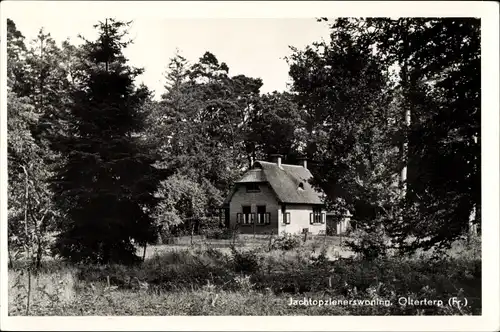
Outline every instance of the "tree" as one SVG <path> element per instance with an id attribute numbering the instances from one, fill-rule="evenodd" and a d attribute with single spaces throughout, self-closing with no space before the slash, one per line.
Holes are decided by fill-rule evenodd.
<path id="1" fill-rule="evenodd" d="M 385 19 L 370 19 L 352 22 L 361 37 L 379 50 L 381 57 L 389 64 L 402 68 L 395 77 L 395 88 L 400 90 L 402 95 L 402 112 L 407 118 L 407 127 L 402 136 L 404 160 L 407 167 L 407 191 L 404 222 L 393 231 L 401 244 L 409 250 L 421 247 L 448 246 L 468 229 L 470 224 L 480 224 L 480 214 L 476 212 L 480 207 L 480 25 L 479 19 L 461 18 L 431 19 L 427 18 L 402 18 L 397 20 Z M 413 238 L 409 246 L 408 238 Z"/>
<path id="2" fill-rule="evenodd" d="M 212 53 L 207 52 L 195 63 L 191 65 L 177 52 L 170 61 L 165 78 L 165 91 L 160 102 L 153 102 L 148 105 L 149 122 L 152 129 L 149 135 L 151 141 L 155 143 L 161 156 L 159 166 L 169 172 L 185 179 L 179 183 L 197 183 L 205 198 L 206 203 L 203 216 L 196 220 L 207 220 L 216 216 L 223 196 L 229 191 L 234 181 L 248 165 L 248 157 L 252 151 L 247 150 L 247 138 L 251 119 L 260 101 L 259 90 L 262 84 L 261 80 L 239 75 L 230 77 L 228 65 L 218 60 Z M 188 218 L 182 214 L 173 219 L 177 223 Z M 165 212 L 173 210 L 164 208 Z"/>
<path id="3" fill-rule="evenodd" d="M 303 111 L 299 110 L 292 94 L 273 92 L 275 93 L 263 95 L 256 105 L 249 122 L 248 129 L 248 134 L 246 139 L 248 151 L 252 154 L 253 160 L 260 159 L 265 159 L 272 154 L 282 154 L 289 163 L 298 158 L 305 143 L 306 143 L 302 136 L 305 131 L 305 124 Z"/>
<path id="4" fill-rule="evenodd" d="M 261 80 L 240 75 L 229 77 L 229 69 L 224 62 L 220 63 L 213 54 L 207 52 L 190 69 L 187 89 L 192 97 L 192 101 L 186 111 L 192 124 L 192 132 L 197 133 L 190 137 L 196 142 L 191 146 L 198 146 L 197 150 L 193 151 L 195 156 L 200 156 L 197 163 L 203 173 L 203 177 L 207 179 L 217 188 L 227 192 L 243 169 L 248 166 L 245 142 L 246 131 L 253 109 L 260 98 L 259 91 L 262 84 Z"/>
<path id="5" fill-rule="evenodd" d="M 480 224 L 481 188 L 481 137 L 480 86 L 481 82 L 480 21 L 476 19 L 449 19 L 435 20 L 428 19 L 412 40 L 417 45 L 412 55 L 414 63 L 426 63 L 425 67 L 415 65 L 411 73 L 411 80 L 417 82 L 407 96 L 409 103 L 416 105 L 409 136 L 408 210 L 408 220 L 398 231 L 399 237 L 404 238 L 406 233 L 417 239 L 411 243 L 410 250 L 419 247 L 428 248 L 435 246 L 447 247 L 456 239 L 468 231 L 471 225 Z"/>
<path id="6" fill-rule="evenodd" d="M 394 124 L 395 114 L 388 88 L 389 84 L 383 65 L 366 45 L 357 43 L 346 26 L 340 24 L 332 29 L 330 43 L 323 42 L 309 46 L 303 51 L 295 50 L 290 60 L 290 75 L 293 80 L 292 90 L 296 95 L 297 105 L 306 112 L 307 146 L 305 152 L 309 158 L 314 160 L 310 167 L 315 179 L 315 183 L 326 195 L 326 202 L 329 209 L 342 211 L 349 208 L 358 226 L 368 230 L 392 222 L 398 212 L 393 209 L 395 202 L 394 174 L 397 163 L 395 159 L 397 151 L 392 140 L 398 127 Z"/>
<path id="7" fill-rule="evenodd" d="M 448 246 L 465 232 L 470 224 L 480 224 L 480 127 L 480 22 L 476 19 L 450 18 L 402 18 L 398 19 L 374 18 L 370 19 L 338 19 L 331 25 L 332 29 L 345 29 L 356 44 L 372 49 L 390 79 L 389 87 L 393 98 L 392 105 L 397 111 L 390 116 L 398 124 L 394 141 L 399 147 L 399 164 L 398 168 L 402 202 L 402 215 L 391 226 L 390 233 L 401 248 L 412 251 L 418 248 L 430 248 L 434 246 Z"/>
<path id="8" fill-rule="evenodd" d="M 130 42 L 124 40 L 128 23 L 108 19 L 96 25 L 99 35 L 96 41 L 86 41 L 82 48 L 82 56 L 75 81 L 76 87 L 72 93 L 70 112 L 65 120 L 68 124 L 69 133 L 53 135 L 52 146 L 63 154 L 66 162 L 57 168 L 57 172 L 53 179 L 55 201 L 65 215 L 54 249 L 57 254 L 73 262 L 88 262 L 107 263 L 112 262 L 131 263 L 137 260 L 133 242 L 143 245 L 155 241 L 157 232 L 151 214 L 159 200 L 154 195 L 163 176 L 162 172 L 153 166 L 156 159 L 148 142 L 141 134 L 145 124 L 145 114 L 142 107 L 151 94 L 143 87 L 136 88 L 133 83 L 135 78 L 142 70 L 128 66 L 122 51 Z"/>
<path id="9" fill-rule="evenodd" d="M 34 137 L 41 148 L 48 151 L 50 148 L 43 146 L 49 143 L 47 141 L 50 132 L 55 131 L 62 130 L 60 121 L 61 113 L 65 112 L 67 104 L 69 100 L 69 93 L 71 86 L 68 77 L 68 73 L 62 62 L 62 52 L 50 35 L 41 29 L 36 39 L 31 42 L 30 46 L 25 55 L 24 60 L 23 74 L 21 79 L 19 79 L 15 91 L 19 97 L 26 97 L 34 107 L 33 111 L 37 114 L 38 120 L 31 128 Z M 56 162 L 56 159 L 49 161 L 52 163 Z M 49 153 L 47 157 L 52 156 Z"/>
<path id="10" fill-rule="evenodd" d="M 229 69 L 225 63 L 220 63 L 213 54 L 206 52 L 197 63 L 190 65 L 178 54 L 171 61 L 166 79 L 167 83 L 161 102 L 153 106 L 150 122 L 155 124 L 155 132 L 159 137 L 165 167 L 185 175 L 191 179 L 200 182 L 206 179 L 215 187 L 223 191 L 228 190 L 247 162 L 245 143 L 247 128 L 252 110 L 258 102 L 261 81 L 241 75 L 230 77 L 228 73 Z"/>
<path id="11" fill-rule="evenodd" d="M 42 259 L 46 253 L 50 239 L 50 232 L 54 230 L 53 220 L 57 213 L 53 207 L 52 200 L 52 194 L 47 184 L 47 180 L 51 174 L 49 168 L 44 160 L 48 152 L 42 149 L 36 142 L 29 128 L 37 123 L 37 116 L 27 98 L 18 98 L 15 93 L 9 91 L 7 101 L 8 118 L 7 127 L 9 135 L 8 140 L 8 173 L 9 177 L 8 196 L 8 222 L 9 256 L 11 262 L 16 252 L 24 250 L 26 259 L 31 260 L 36 269 L 40 268 Z"/>
<path id="12" fill-rule="evenodd" d="M 182 226 L 184 229 L 188 228 L 190 233 L 198 233 L 201 220 L 205 217 L 208 203 L 208 198 L 201 185 L 182 175 L 174 174 L 161 183 L 160 189 L 158 191 L 158 196 L 162 199 L 155 212 L 158 222 L 160 223 L 162 234 L 172 234 L 176 227 Z"/>
<path id="13" fill-rule="evenodd" d="M 13 92 L 18 92 L 19 86 L 18 87 L 19 82 L 23 79 L 24 73 L 24 61 L 26 50 L 26 46 L 24 40 L 25 38 L 20 31 L 17 30 L 15 23 L 11 19 L 7 19 L 7 83 L 8 87 L 12 89 Z"/>
<path id="14" fill-rule="evenodd" d="M 50 233 L 54 231 L 54 223 L 58 213 L 53 204 L 51 191 L 47 183 L 52 171 L 47 161 L 56 157 L 35 135 L 42 126 L 41 118 L 43 114 L 37 102 L 44 97 L 45 91 L 36 91 L 29 86 L 28 80 L 34 81 L 40 77 L 34 74 L 33 67 L 32 48 L 27 50 L 24 44 L 24 36 L 17 30 L 13 21 L 8 20 L 8 57 L 9 79 L 7 99 L 8 117 L 7 125 L 8 129 L 9 212 L 8 216 L 9 254 L 10 259 L 16 256 L 14 252 L 24 249 L 26 258 L 31 261 L 36 269 L 40 268 L 43 257 L 46 253 L 50 240 Z"/>

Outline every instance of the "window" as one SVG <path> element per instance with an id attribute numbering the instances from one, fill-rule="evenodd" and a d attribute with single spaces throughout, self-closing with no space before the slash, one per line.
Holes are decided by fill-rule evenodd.
<path id="1" fill-rule="evenodd" d="M 321 212 L 321 208 L 317 208 L 315 207 L 314 206 L 313 211 L 310 215 L 310 224 L 320 224 L 325 223 L 325 214 Z"/>
<path id="2" fill-rule="evenodd" d="M 290 212 L 286 212 L 286 206 L 284 205 L 283 204 L 281 209 L 282 215 L 282 219 L 284 224 L 290 224 L 291 219 L 290 214 Z"/>
<path id="3" fill-rule="evenodd" d="M 251 213 L 251 206 L 242 206 L 242 213 L 238 213 L 237 216 L 237 222 L 244 225 L 253 224 L 255 216 L 255 214 L 253 213 Z"/>
<path id="4" fill-rule="evenodd" d="M 260 192 L 259 184 L 257 183 L 247 183 L 246 186 L 246 192 L 249 193 L 256 192 Z"/>
<path id="5" fill-rule="evenodd" d="M 299 190 L 304 190 L 304 184 L 301 182 L 298 187 Z"/>
<path id="6" fill-rule="evenodd" d="M 287 212 L 283 213 L 283 223 L 285 224 L 289 224 L 291 223 L 291 219 L 290 212 Z"/>
<path id="7" fill-rule="evenodd" d="M 266 212 L 266 206 L 264 205 L 260 205 L 262 206 L 257 206 L 257 224 L 269 224 L 270 222 L 270 213 Z"/>

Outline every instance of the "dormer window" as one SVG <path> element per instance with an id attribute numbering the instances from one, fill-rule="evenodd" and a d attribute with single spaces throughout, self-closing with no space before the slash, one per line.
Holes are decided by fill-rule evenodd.
<path id="1" fill-rule="evenodd" d="M 304 190 L 304 185 L 301 181 L 301 183 L 299 183 L 298 190 Z"/>
<path id="2" fill-rule="evenodd" d="M 246 186 L 246 192 L 249 193 L 256 192 L 260 192 L 259 184 L 257 183 L 247 183 Z"/>

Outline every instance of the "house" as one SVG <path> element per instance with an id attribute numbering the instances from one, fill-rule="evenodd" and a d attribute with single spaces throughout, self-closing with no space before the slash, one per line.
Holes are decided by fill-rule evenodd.
<path id="1" fill-rule="evenodd" d="M 221 211 L 222 222 L 228 227 L 235 229 L 244 234 L 279 234 L 284 231 L 288 233 L 300 233 L 307 232 L 313 234 L 318 234 L 326 232 L 326 217 L 321 193 L 317 191 L 310 185 L 309 180 L 313 177 L 307 166 L 307 162 L 304 158 L 302 165 L 295 165 L 281 164 L 281 155 L 273 155 L 274 162 L 255 161 L 248 171 L 237 181 L 223 204 Z"/>

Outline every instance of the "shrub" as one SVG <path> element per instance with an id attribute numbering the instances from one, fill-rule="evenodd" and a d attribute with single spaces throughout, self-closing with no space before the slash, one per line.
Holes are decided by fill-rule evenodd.
<path id="1" fill-rule="evenodd" d="M 270 246 L 272 250 L 292 250 L 297 248 L 301 246 L 301 239 L 300 235 L 283 232 L 283 234 L 273 239 Z"/>
<path id="2" fill-rule="evenodd" d="M 349 249 L 361 256 L 361 258 L 368 260 L 372 260 L 381 257 L 385 257 L 387 254 L 387 238 L 382 231 L 377 229 L 378 230 L 372 230 L 369 232 L 362 230 L 357 230 L 352 232 L 349 239 L 345 242 L 345 246 Z"/>
<path id="3" fill-rule="evenodd" d="M 213 229 L 208 229 L 205 231 L 205 235 L 207 239 L 232 239 L 233 237 L 233 233 L 231 229 L 225 228 L 217 228 Z"/>
<path id="4" fill-rule="evenodd" d="M 233 267 L 235 272 L 255 273 L 259 270 L 260 266 L 259 258 L 258 254 L 256 250 L 238 250 L 233 246 L 231 246 L 231 251 Z"/>
<path id="5" fill-rule="evenodd" d="M 330 223 L 326 225 L 326 235 L 329 236 L 333 236 L 337 235 L 336 233 L 336 229 L 334 228 L 336 228 L 335 224 L 332 224 Z"/>

